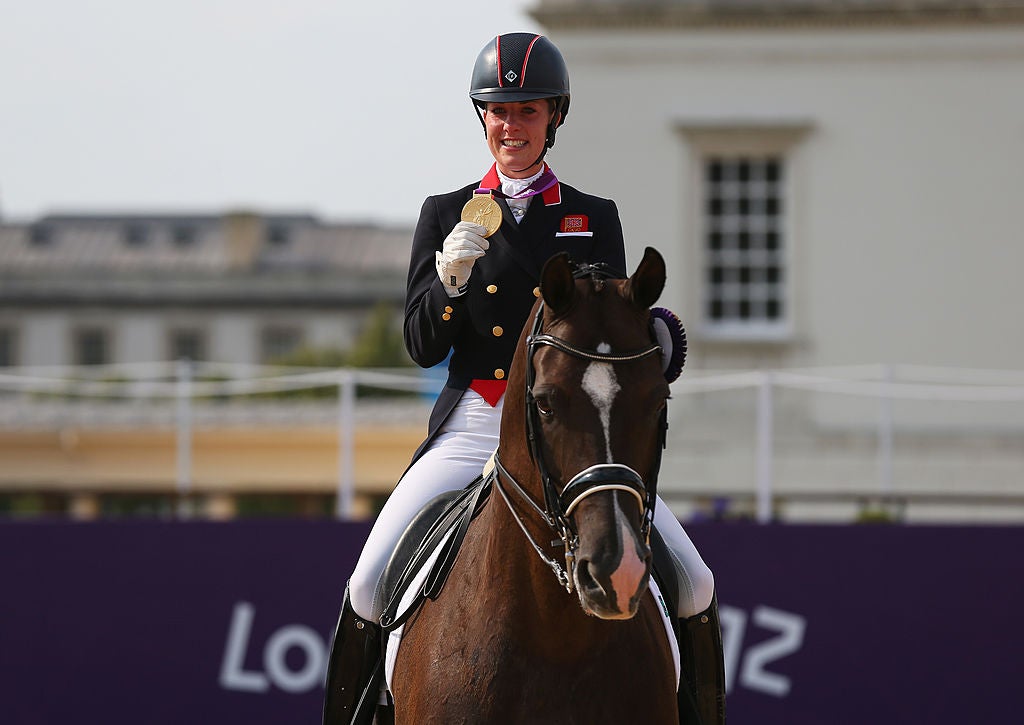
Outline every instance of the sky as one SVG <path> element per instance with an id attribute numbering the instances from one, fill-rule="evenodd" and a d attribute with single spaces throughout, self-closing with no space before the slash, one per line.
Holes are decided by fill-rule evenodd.
<path id="1" fill-rule="evenodd" d="M 184 212 L 217 213 L 230 209 L 311 213 L 333 221 L 413 224 L 426 195 L 452 190 L 481 177 L 492 161 L 467 94 L 471 70 L 478 52 L 498 33 L 542 30 L 526 12 L 538 0 L 507 0 L 499 5 L 457 0 L 26 0 L 0 0 L 0 217 L 11 222 L 56 212 Z"/>

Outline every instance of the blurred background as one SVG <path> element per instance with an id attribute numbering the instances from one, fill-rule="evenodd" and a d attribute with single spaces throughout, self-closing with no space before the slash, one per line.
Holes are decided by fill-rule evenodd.
<path id="1" fill-rule="evenodd" d="M 687 324 L 690 357 L 673 393 L 660 490 L 718 576 L 734 722 L 997 722 L 1007 718 L 1014 649 L 1024 643 L 1020 622 L 1024 497 L 1024 254 L 1019 219 L 1024 200 L 1024 2 L 873 0 L 838 2 L 516 0 L 497 8 L 457 2 L 206 1 L 43 0 L 30 4 L 0 0 L 0 536 L 8 577 L 0 656 L 18 722 L 58 722 L 68 715 L 38 684 L 86 667 L 104 682 L 132 682 L 115 698 L 90 680 L 87 710 L 105 722 L 131 722 L 172 683 L 192 693 L 189 708 L 146 713 L 145 722 L 179 722 L 200 711 L 208 721 L 315 722 L 326 646 L 343 586 L 370 524 L 425 434 L 427 415 L 444 372 L 413 367 L 401 341 L 401 320 L 411 232 L 424 198 L 477 180 L 492 162 L 467 94 L 472 62 L 498 32 L 541 31 L 560 47 L 570 68 L 573 105 L 548 159 L 562 181 L 617 201 L 631 270 L 649 245 L 665 255 L 670 277 L 661 301 Z M 56 637 L 46 623 L 63 616 L 69 580 L 86 602 L 71 629 Z M 162 657 L 135 644 L 140 637 L 167 643 Z"/>

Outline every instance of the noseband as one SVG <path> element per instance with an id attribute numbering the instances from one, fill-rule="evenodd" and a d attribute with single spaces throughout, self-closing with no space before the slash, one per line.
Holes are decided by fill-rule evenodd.
<path id="1" fill-rule="evenodd" d="M 639 473 L 624 464 L 610 463 L 592 465 L 572 477 L 560 490 L 546 466 L 542 452 L 540 414 L 533 390 L 536 379 L 534 356 L 541 346 L 549 346 L 580 359 L 606 363 L 625 363 L 639 360 L 662 351 L 657 342 L 638 350 L 626 352 L 603 352 L 577 347 L 563 339 L 542 332 L 544 304 L 540 303 L 527 342 L 526 389 L 526 423 L 529 452 L 543 483 L 545 505 L 542 509 L 500 462 L 498 454 L 494 455 L 496 486 L 527 538 L 544 561 L 552 568 L 561 584 L 571 593 L 574 587 L 573 574 L 579 539 L 576 527 L 570 516 L 586 496 L 603 491 L 624 491 L 636 498 L 641 514 L 641 535 L 647 540 L 653 519 L 656 500 L 657 478 L 667 432 L 667 409 L 662 411 L 659 427 L 657 452 L 649 481 L 645 482 Z M 529 534 L 502 486 L 501 477 L 506 479 L 514 491 L 532 507 L 559 537 L 565 549 L 565 567 L 546 555 Z M 612 276 L 603 265 L 581 265 L 574 274 L 574 278 L 591 277 L 598 284 Z"/>

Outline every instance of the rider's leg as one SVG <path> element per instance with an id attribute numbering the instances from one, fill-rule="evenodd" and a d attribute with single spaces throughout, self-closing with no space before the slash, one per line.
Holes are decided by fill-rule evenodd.
<path id="1" fill-rule="evenodd" d="M 689 725 L 722 725 L 725 721 L 725 688 L 724 657 L 713 574 L 698 553 L 682 526 L 660 498 L 655 509 L 654 525 L 666 543 L 675 564 L 678 586 L 679 647 L 683 672 L 680 689 L 680 722 Z M 694 708 L 700 720 L 693 720 Z"/>
<path id="2" fill-rule="evenodd" d="M 679 590 L 676 599 L 678 603 L 678 616 L 682 618 L 690 617 L 706 610 L 711 604 L 714 593 L 714 576 L 703 560 L 678 520 L 659 496 L 655 508 L 654 526 L 665 541 L 675 565 Z"/>
<path id="3" fill-rule="evenodd" d="M 349 592 L 347 588 L 338 622 L 328 666 L 323 714 L 323 725 L 349 725 L 353 723 L 369 725 L 373 720 L 378 697 L 372 690 L 368 691 L 367 685 L 372 681 L 378 682 L 383 670 L 381 659 L 381 635 L 380 628 L 358 616 L 351 607 Z"/>
<path id="4" fill-rule="evenodd" d="M 376 692 L 369 692 L 367 700 L 361 701 L 368 684 L 382 671 L 379 620 L 382 608 L 379 588 L 384 566 L 407 525 L 423 506 L 438 494 L 464 487 L 480 474 L 486 461 L 497 447 L 501 405 L 492 408 L 475 392 L 467 391 L 433 441 L 431 446 L 404 474 L 377 518 L 350 579 L 330 659 L 324 711 L 324 725 L 367 725 L 372 721 Z"/>
<path id="5" fill-rule="evenodd" d="M 464 487 L 480 474 L 485 463 L 497 447 L 501 405 L 492 407 L 475 392 L 467 391 L 445 423 L 429 448 L 407 471 L 389 497 L 373 526 L 351 577 L 349 584 L 354 611 L 375 623 L 379 618 L 385 603 L 380 601 L 380 587 L 383 570 L 395 546 L 408 524 L 424 505 L 437 495 Z"/>

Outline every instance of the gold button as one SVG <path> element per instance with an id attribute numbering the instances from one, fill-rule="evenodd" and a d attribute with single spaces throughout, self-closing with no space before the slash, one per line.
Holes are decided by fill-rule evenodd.
<path id="1" fill-rule="evenodd" d="M 494 377 L 499 380 L 503 379 L 505 376 L 505 371 L 502 369 L 496 369 L 494 372 Z"/>
<path id="2" fill-rule="evenodd" d="M 451 315 L 447 312 L 442 315 L 442 320 L 447 321 L 451 319 Z"/>
<path id="3" fill-rule="evenodd" d="M 450 306 L 446 306 L 443 310 L 447 313 L 451 313 L 453 312 L 453 308 Z"/>
<path id="4" fill-rule="evenodd" d="M 535 287 L 533 290 L 533 295 L 538 298 L 541 296 L 541 292 L 539 287 Z"/>
<path id="5" fill-rule="evenodd" d="M 492 328 L 492 332 L 495 337 L 500 337 L 503 333 L 503 328 L 500 326 L 496 326 Z"/>
<path id="6" fill-rule="evenodd" d="M 495 294 L 496 293 L 498 289 L 496 285 L 492 284 L 487 286 L 486 291 L 491 294 Z"/>

